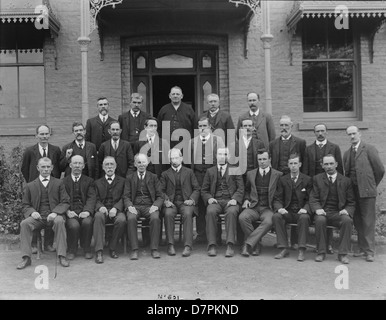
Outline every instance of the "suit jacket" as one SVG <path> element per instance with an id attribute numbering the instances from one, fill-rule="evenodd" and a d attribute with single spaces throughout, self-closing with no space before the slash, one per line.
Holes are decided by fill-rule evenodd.
<path id="1" fill-rule="evenodd" d="M 63 181 L 55 178 L 51 177 L 47 187 L 48 188 L 49 204 L 51 212 L 56 214 L 61 215 L 65 214 L 70 206 L 70 200 L 69 196 L 66 191 Z M 25 185 L 23 194 L 22 205 L 22 212 L 27 219 L 33 212 L 39 212 L 41 197 L 41 193 L 40 182 L 39 177 L 31 182 Z"/>
<path id="2" fill-rule="evenodd" d="M 293 183 L 291 179 L 291 174 L 288 174 L 280 177 L 275 194 L 274 199 L 273 205 L 275 212 L 282 208 L 287 210 L 291 203 L 293 192 Z M 311 214 L 309 203 L 309 195 L 312 189 L 312 178 L 300 172 L 298 178 L 295 184 L 295 192 L 299 207 L 306 210 L 308 214 Z"/>
<path id="3" fill-rule="evenodd" d="M 151 117 L 151 115 L 146 112 L 142 110 L 140 112 L 138 115 L 139 119 L 139 125 L 138 132 L 139 133 L 134 136 L 130 133 L 130 119 L 133 119 L 133 117 L 130 111 L 131 110 L 129 110 L 118 117 L 118 121 L 122 130 L 121 135 L 121 139 L 128 141 L 131 143 L 136 141 L 138 139 L 139 135 L 144 128 L 145 122 L 147 119 Z"/>
<path id="4" fill-rule="evenodd" d="M 356 174 L 358 186 L 359 196 L 364 198 L 377 196 L 377 187 L 383 178 L 385 171 L 384 165 L 383 164 L 379 157 L 377 149 L 373 146 L 362 141 L 361 141 L 357 150 L 355 158 L 355 164 Z M 351 153 L 349 148 L 344 154 L 343 161 L 344 163 L 345 175 L 349 177 L 350 169 L 350 155 Z"/>
<path id="5" fill-rule="evenodd" d="M 260 109 L 259 114 L 256 121 L 256 134 L 259 139 L 263 141 L 263 142 L 267 150 L 269 146 L 269 142 L 274 140 L 276 136 L 275 126 L 271 115 L 264 112 Z M 240 116 L 238 120 L 237 128 L 236 133 L 238 139 L 239 137 L 239 130 L 241 127 L 242 121 L 246 119 L 252 119 L 249 111 Z"/>
<path id="6" fill-rule="evenodd" d="M 319 209 L 324 209 L 328 195 L 329 191 L 329 181 L 326 173 L 322 173 L 313 177 L 313 187 L 310 196 L 309 202 L 312 213 L 315 213 Z M 338 193 L 339 204 L 338 202 L 338 210 L 340 211 L 346 209 L 352 219 L 355 209 L 355 196 L 353 190 L 352 184 L 350 179 L 339 173 L 338 172 L 336 180 Z"/>
<path id="7" fill-rule="evenodd" d="M 87 166 L 88 172 L 88 176 L 94 179 L 98 179 L 98 161 L 97 152 L 95 144 L 86 141 L 85 143 L 86 153 L 85 166 Z M 69 165 L 71 158 L 67 160 L 66 157 L 66 151 L 69 149 L 74 149 L 74 145 L 76 146 L 75 140 L 70 143 L 65 145 L 62 149 L 60 163 L 60 170 L 65 172 L 65 176 L 71 175 L 71 169 Z M 74 152 L 73 155 L 77 155 Z"/>
<path id="8" fill-rule="evenodd" d="M 184 201 L 190 199 L 194 201 L 197 206 L 200 194 L 200 187 L 196 178 L 192 170 L 181 165 L 180 180 L 182 193 Z M 175 176 L 172 168 L 170 168 L 166 171 L 162 172 L 160 182 L 161 189 L 164 195 L 165 199 L 174 202 L 175 196 L 175 187 L 176 185 Z"/>
<path id="9" fill-rule="evenodd" d="M 256 177 L 257 176 L 259 168 L 247 172 L 247 174 L 244 200 L 247 200 L 251 202 L 250 208 L 253 208 L 257 206 L 259 201 L 256 185 Z M 273 203 L 274 197 L 280 177 L 283 176 L 281 172 L 271 168 L 271 174 L 268 189 L 269 187 L 268 194 L 269 206 L 273 211 Z"/>
<path id="10" fill-rule="evenodd" d="M 124 208 L 123 203 L 123 195 L 125 184 L 125 179 L 115 174 L 115 177 L 111 184 L 111 187 L 113 199 L 113 207 L 117 209 L 119 212 L 123 212 Z M 100 208 L 105 206 L 105 202 L 107 197 L 107 192 L 109 184 L 104 175 L 103 177 L 95 181 L 96 199 L 95 211 L 99 211 Z"/>
<path id="11" fill-rule="evenodd" d="M 316 145 L 316 141 L 310 145 L 306 147 L 305 152 L 304 158 L 302 164 L 302 171 L 303 173 L 312 177 L 316 175 L 316 165 L 318 165 L 315 160 L 316 158 L 316 148 L 320 148 Z M 327 140 L 327 142 L 325 146 L 326 150 L 325 149 L 325 154 L 333 154 L 338 164 L 337 171 L 343 175 L 343 166 L 341 152 L 339 146 Z"/>
<path id="12" fill-rule="evenodd" d="M 219 137 L 212 134 L 208 140 L 205 144 L 205 148 L 207 155 L 205 160 L 206 164 L 210 164 L 211 166 L 216 165 L 217 161 L 216 156 L 217 158 L 217 149 L 220 147 L 225 147 L 224 141 Z M 190 160 L 192 170 L 197 170 L 197 164 L 202 164 L 202 143 L 200 137 L 196 136 L 195 138 L 190 140 L 190 145 L 188 149 L 190 154 L 188 152 L 188 160 Z M 185 160 L 185 155 L 184 158 Z M 187 163 L 189 162 L 184 162 Z"/>
<path id="13" fill-rule="evenodd" d="M 211 198 L 215 198 L 217 180 L 218 176 L 218 170 L 217 165 L 212 167 L 207 170 L 205 175 L 204 180 L 201 191 L 201 196 L 203 200 L 205 205 L 208 205 L 208 200 Z M 229 163 L 225 172 L 224 173 L 228 188 L 231 198 L 237 201 L 240 206 L 243 200 L 244 194 L 244 185 L 243 181 L 242 176 L 238 175 L 229 175 Z"/>
<path id="14" fill-rule="evenodd" d="M 292 134 L 289 143 L 290 141 L 290 150 L 289 154 L 296 153 L 300 155 L 300 161 L 303 162 L 306 146 L 306 141 L 293 135 Z M 279 137 L 273 141 L 271 141 L 269 145 L 269 149 L 271 154 L 271 164 L 274 169 L 278 170 L 280 157 L 280 145 L 279 145 L 281 137 Z M 303 170 L 301 167 L 301 171 L 303 172 Z"/>
<path id="15" fill-rule="evenodd" d="M 21 167 L 21 171 L 26 182 L 30 182 L 36 179 L 40 174 L 37 168 L 38 160 L 42 157 L 40 153 L 38 144 L 28 147 L 25 151 L 23 155 Z M 61 173 L 60 168 L 60 155 L 61 153 L 60 148 L 51 144 L 48 144 L 48 152 L 47 157 L 51 159 L 53 165 L 53 169 L 51 175 L 56 178 L 60 178 Z"/>
<path id="16" fill-rule="evenodd" d="M 254 156 L 253 159 L 253 166 L 254 168 L 258 168 L 257 154 L 259 149 L 265 149 L 265 146 L 263 142 L 259 139 L 255 137 L 252 137 L 249 147 L 252 148 L 252 152 Z M 243 138 L 240 138 L 242 139 L 236 141 L 234 145 L 235 151 L 235 156 L 240 157 L 240 143 L 242 147 L 241 152 L 242 161 L 243 160 L 245 160 L 245 164 L 248 165 L 247 162 L 247 151 Z M 229 147 L 230 148 L 232 154 L 233 145 L 232 143 Z M 235 164 L 235 163 L 232 158 L 230 161 L 231 164 Z M 240 167 L 240 159 L 239 159 L 238 163 Z M 247 166 L 244 168 L 247 169 Z"/>
<path id="17" fill-rule="evenodd" d="M 78 182 L 79 182 L 80 188 L 83 207 L 82 212 L 85 211 L 89 212 L 92 217 L 95 213 L 96 197 L 96 193 L 93 179 L 87 176 L 82 174 Z M 67 192 L 70 197 L 70 210 L 73 210 L 72 205 L 71 207 L 73 197 L 74 189 L 73 187 L 74 185 L 71 174 L 62 179 L 65 186 Z"/>
<path id="18" fill-rule="evenodd" d="M 154 206 L 158 207 L 160 211 L 164 201 L 164 197 L 161 190 L 159 181 L 156 175 L 146 170 L 145 178 L 145 182 L 148 188 Z M 133 203 L 135 202 L 138 183 L 139 181 L 137 170 L 130 175 L 129 179 L 126 179 L 123 198 L 125 211 L 130 206 L 134 206 Z"/>
<path id="19" fill-rule="evenodd" d="M 212 129 L 215 135 L 221 136 L 219 135 L 221 134 L 215 133 L 215 130 L 219 129 L 223 130 L 224 134 L 225 135 L 220 137 L 225 141 L 227 141 L 227 130 L 230 129 L 235 129 L 234 124 L 232 118 L 229 113 L 221 110 L 219 110 L 216 116 L 214 126 Z M 204 113 L 200 115 L 199 119 L 204 116 L 209 118 L 210 120 L 210 111 L 208 110 L 204 112 Z"/>
<path id="20" fill-rule="evenodd" d="M 116 171 L 115 169 L 115 174 L 120 176 L 124 178 L 129 174 L 135 170 L 134 165 L 134 156 L 130 142 L 120 139 L 119 142 L 118 149 L 114 152 L 111 139 L 102 143 L 100 148 L 98 152 L 99 166 L 99 178 L 103 176 L 104 172 L 102 168 L 103 161 L 106 156 L 114 155 L 115 160 L 117 164 Z"/>
<path id="21" fill-rule="evenodd" d="M 100 147 L 102 143 L 106 141 L 111 139 L 111 137 L 108 131 L 111 122 L 115 121 L 117 120 L 109 116 L 108 116 L 104 124 L 103 122 L 102 122 L 98 114 L 96 117 L 91 118 L 87 120 L 86 125 L 86 133 L 85 140 L 91 142 L 95 144 L 97 151 Z"/>

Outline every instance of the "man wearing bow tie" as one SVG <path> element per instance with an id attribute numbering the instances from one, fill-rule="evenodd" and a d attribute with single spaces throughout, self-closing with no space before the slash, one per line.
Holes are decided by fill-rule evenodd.
<path id="1" fill-rule="evenodd" d="M 216 256 L 217 232 L 217 223 L 219 214 L 225 214 L 225 221 L 226 241 L 227 247 L 225 257 L 234 257 L 234 245 L 236 240 L 237 230 L 237 224 L 238 216 L 244 195 L 244 185 L 241 175 L 230 175 L 228 160 L 229 158 L 229 152 L 228 148 L 217 148 L 217 164 L 206 171 L 201 191 L 202 198 L 206 206 L 206 234 L 208 241 L 208 256 Z"/>
<path id="2" fill-rule="evenodd" d="M 289 248 L 286 223 L 297 223 L 297 228 L 299 251 L 297 261 L 305 261 L 304 252 L 305 254 L 309 226 L 311 219 L 310 220 L 311 211 L 309 207 L 309 194 L 312 188 L 312 179 L 308 176 L 300 172 L 300 168 L 302 164 L 297 154 L 291 154 L 288 161 L 288 166 L 290 169 L 290 173 L 281 177 L 278 184 L 274 199 L 273 205 L 275 212 L 273 218 L 273 222 L 277 236 L 277 247 L 282 251 L 275 256 L 275 259 L 281 259 L 289 255 L 288 247 Z"/>
<path id="3" fill-rule="evenodd" d="M 116 162 L 117 167 L 115 173 L 120 176 L 124 178 L 131 174 L 134 170 L 134 156 L 130 142 L 120 139 L 122 130 L 118 121 L 114 121 L 110 123 L 109 133 L 112 138 L 102 144 L 98 152 L 99 166 L 100 177 L 104 176 L 103 175 L 102 164 L 103 160 L 106 156 L 110 156 L 114 158 Z"/>
<path id="4" fill-rule="evenodd" d="M 97 150 L 99 150 L 100 146 L 102 143 L 111 139 L 111 135 L 108 131 L 111 122 L 116 120 L 109 115 L 109 103 L 106 97 L 100 97 L 97 101 L 97 105 L 99 114 L 95 117 L 88 119 L 86 123 L 86 131 L 85 140 L 91 142 L 95 144 Z"/>
<path id="5" fill-rule="evenodd" d="M 142 110 L 143 97 L 138 93 L 132 93 L 131 97 L 130 106 L 129 110 L 118 117 L 118 121 L 122 130 L 121 137 L 122 139 L 127 141 L 133 143 L 139 139 L 140 134 L 144 127 L 145 122 L 147 118 L 152 117 L 148 113 Z"/>
<path id="6" fill-rule="evenodd" d="M 67 218 L 66 220 L 68 251 L 67 259 L 73 260 L 77 254 L 79 238 L 80 240 L 80 245 L 83 249 L 84 253 L 86 259 L 92 259 L 91 244 L 93 224 L 93 216 L 95 211 L 96 197 L 94 182 L 92 178 L 82 174 L 82 171 L 84 167 L 84 160 L 82 156 L 76 155 L 72 157 L 70 162 L 71 174 L 65 177 L 63 181 L 67 192 L 70 197 L 70 207 L 66 213 Z"/>
<path id="7" fill-rule="evenodd" d="M 98 163 L 97 150 L 95 144 L 92 143 L 85 140 L 85 136 L 86 132 L 83 124 L 79 122 L 74 122 L 72 125 L 72 130 L 75 140 L 63 146 L 61 154 L 60 166 L 62 173 L 64 170 L 66 176 L 71 175 L 71 169 L 69 165 L 71 161 L 71 157 L 75 155 L 79 155 L 83 157 L 85 164 L 82 173 L 83 174 L 92 178 L 93 179 L 98 179 Z"/>
<path id="8" fill-rule="evenodd" d="M 24 189 L 22 203 L 23 205 L 22 212 L 25 218 L 21 223 L 20 228 L 20 235 L 21 251 L 23 260 L 17 267 L 17 269 L 23 269 L 30 265 L 32 252 L 31 243 L 33 231 L 51 226 L 54 232 L 54 238 L 55 248 L 59 259 L 59 263 L 64 267 L 68 267 L 69 264 L 66 258 L 66 252 L 67 248 L 66 237 L 65 220 L 64 216 L 70 205 L 70 200 L 62 181 L 50 176 L 53 169 L 51 159 L 44 157 L 38 160 L 38 170 L 40 174 L 38 178 L 26 185 Z"/>
<path id="9" fill-rule="evenodd" d="M 325 259 L 326 253 L 326 226 L 329 225 L 339 228 L 340 235 L 338 253 L 338 260 L 344 264 L 349 264 L 348 254 L 350 250 L 352 227 L 353 223 L 352 219 L 355 209 L 355 198 L 352 185 L 350 179 L 337 172 L 337 162 L 333 155 L 327 155 L 323 157 L 323 166 L 325 173 L 318 174 L 313 179 L 313 187 L 310 196 L 309 202 L 311 210 L 314 216 L 316 243 L 318 253 L 315 259 L 316 262 L 321 262 Z"/>
<path id="10" fill-rule="evenodd" d="M 368 262 L 374 261 L 375 249 L 375 224 L 376 216 L 375 209 L 377 191 L 377 187 L 383 178 L 385 171 L 384 166 L 375 147 L 366 143 L 361 140 L 361 133 L 358 127 L 354 126 L 350 126 L 345 131 L 350 138 L 351 148 L 344 153 L 343 159 L 345 171 L 345 175 L 350 178 L 353 184 L 356 202 L 356 208 L 354 216 L 354 224 L 358 234 L 358 245 L 360 251 L 354 254 L 354 256 L 365 256 Z"/>
<path id="11" fill-rule="evenodd" d="M 117 166 L 115 159 L 111 155 L 104 158 L 102 167 L 106 175 L 95 181 L 96 199 L 95 214 L 93 228 L 93 234 L 95 242 L 95 252 L 96 254 L 95 261 L 98 265 L 104 262 L 103 256 L 103 252 L 105 236 L 105 227 L 106 223 L 114 223 L 111 239 L 109 242 L 109 249 L 110 257 L 114 259 L 119 258 L 116 249 L 117 243 L 124 233 L 126 225 L 126 217 L 123 208 L 123 195 L 125 182 L 125 178 L 119 176 L 114 173 Z"/>

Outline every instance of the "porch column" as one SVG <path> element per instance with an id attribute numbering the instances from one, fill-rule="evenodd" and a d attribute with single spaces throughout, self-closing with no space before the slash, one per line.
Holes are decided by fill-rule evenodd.
<path id="1" fill-rule="evenodd" d="M 271 77 L 271 43 L 273 39 L 273 35 L 271 34 L 270 25 L 270 19 L 269 0 L 262 0 L 261 2 L 262 16 L 262 20 L 263 24 L 262 28 L 263 34 L 261 37 L 263 44 L 265 60 L 265 97 L 266 101 L 265 106 L 265 111 L 270 114 L 272 114 L 272 100 Z"/>

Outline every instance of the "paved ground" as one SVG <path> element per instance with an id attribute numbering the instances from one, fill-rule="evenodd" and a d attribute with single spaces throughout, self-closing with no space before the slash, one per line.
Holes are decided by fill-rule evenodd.
<path id="1" fill-rule="evenodd" d="M 167 295 L 173 295 L 181 299 L 246 300 L 269 299 L 319 300 L 332 299 L 346 300 L 357 299 L 386 299 L 386 246 L 378 246 L 376 260 L 372 263 L 367 263 L 364 259 L 350 257 L 350 263 L 345 270 L 348 274 L 348 289 L 336 289 L 337 276 L 344 276 L 337 268 L 340 264 L 336 259 L 336 255 L 329 255 L 323 263 L 314 262 L 315 253 L 310 248 L 306 254 L 306 261 L 302 263 L 296 261 L 297 251 L 292 251 L 290 257 L 282 260 L 276 260 L 272 258 L 277 251 L 273 246 L 276 238 L 267 235 L 263 242 L 264 248 L 261 256 L 245 258 L 238 253 L 234 258 L 224 258 L 225 246 L 219 248 L 217 257 L 211 258 L 206 255 L 206 248 L 205 244 L 195 245 L 192 256 L 188 258 L 181 258 L 182 246 L 176 245 L 178 255 L 174 257 L 167 256 L 165 247 L 161 247 L 161 259 L 157 260 L 152 259 L 147 248 L 141 248 L 139 261 L 130 261 L 127 254 L 122 253 L 119 259 L 114 261 L 105 253 L 105 264 L 96 265 L 93 260 L 85 260 L 81 255 L 71 262 L 70 268 L 63 268 L 59 264 L 57 277 L 53 280 L 55 267 L 55 253 L 45 253 L 42 260 L 36 260 L 36 256 L 33 257 L 32 266 L 20 271 L 15 269 L 17 264 L 21 259 L 17 244 L 8 250 L 4 245 L 0 247 L 0 299 L 111 299 L 150 300 L 167 299 Z M 36 289 L 35 280 L 39 275 L 34 269 L 40 265 L 47 266 L 49 275 L 48 289 Z"/>

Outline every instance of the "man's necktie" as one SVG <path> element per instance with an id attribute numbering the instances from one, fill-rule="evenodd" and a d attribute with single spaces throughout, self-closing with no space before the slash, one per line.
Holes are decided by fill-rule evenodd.
<path id="1" fill-rule="evenodd" d="M 81 142 L 79 145 L 80 150 L 81 149 L 83 149 L 83 144 Z"/>
<path id="2" fill-rule="evenodd" d="M 43 157 L 47 157 L 46 148 L 43 148 Z"/>
<path id="3" fill-rule="evenodd" d="M 323 144 L 320 144 L 318 145 L 321 150 L 323 148 Z"/>
<path id="4" fill-rule="evenodd" d="M 75 183 L 77 183 L 79 178 L 80 177 L 75 177 Z"/>
<path id="5" fill-rule="evenodd" d="M 113 145 L 114 150 L 116 151 L 118 147 L 117 142 L 114 142 Z"/>
<path id="6" fill-rule="evenodd" d="M 203 144 L 205 144 L 206 140 L 206 138 L 203 138 L 202 141 Z"/>
<path id="7" fill-rule="evenodd" d="M 136 118 L 138 114 L 138 111 L 135 111 L 133 114 L 134 118 Z"/>
<path id="8" fill-rule="evenodd" d="M 264 178 L 266 174 L 266 171 L 264 169 L 263 172 L 262 177 Z"/>
<path id="9" fill-rule="evenodd" d="M 139 173 L 140 176 L 140 180 L 144 180 L 143 179 L 144 174 L 143 173 Z"/>
<path id="10" fill-rule="evenodd" d="M 291 177 L 293 183 L 295 184 L 296 182 L 296 177 Z"/>
<path id="11" fill-rule="evenodd" d="M 222 178 L 223 176 L 223 167 L 224 166 L 220 165 L 220 174 Z"/>
<path id="12" fill-rule="evenodd" d="M 357 150 L 356 151 L 356 146 L 353 146 L 352 149 L 354 155 L 355 155 Z"/>
<path id="13" fill-rule="evenodd" d="M 107 180 L 110 185 L 112 182 L 112 178 L 110 176 Z"/>
<path id="14" fill-rule="evenodd" d="M 46 188 L 49 180 L 46 178 L 45 177 L 42 181 L 43 184 Z"/>
<path id="15" fill-rule="evenodd" d="M 333 182 L 333 178 L 330 174 L 329 178 L 331 185 Z"/>

